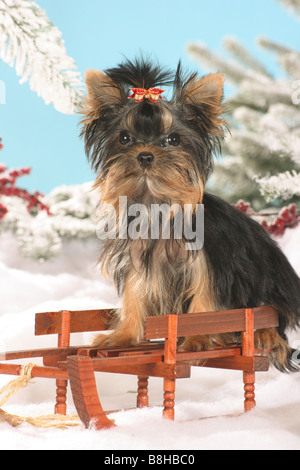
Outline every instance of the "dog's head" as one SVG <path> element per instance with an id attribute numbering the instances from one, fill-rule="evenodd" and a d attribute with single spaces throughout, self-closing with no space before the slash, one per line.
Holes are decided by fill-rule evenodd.
<path id="1" fill-rule="evenodd" d="M 177 203 L 181 205 L 201 203 L 205 184 L 212 167 L 212 155 L 219 146 L 223 135 L 224 120 L 221 116 L 224 111 L 222 103 L 224 78 L 222 74 L 211 74 L 198 79 L 197 73 L 185 77 L 179 64 L 176 72 L 165 70 L 143 58 L 134 62 L 127 61 L 116 68 L 103 71 L 87 70 L 85 77 L 88 93 L 82 111 L 84 115 L 82 131 L 85 141 L 86 152 L 93 168 L 98 172 L 96 183 L 100 188 L 102 201 L 116 206 L 119 196 L 126 196 L 129 202 L 150 203 L 154 201 L 166 202 L 170 204 Z M 159 87 L 173 87 L 172 97 L 168 100 L 162 98 L 163 91 Z"/>

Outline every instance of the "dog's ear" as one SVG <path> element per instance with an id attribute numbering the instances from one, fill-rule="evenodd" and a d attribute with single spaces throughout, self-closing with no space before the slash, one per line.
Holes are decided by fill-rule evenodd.
<path id="1" fill-rule="evenodd" d="M 185 103 L 190 106 L 192 113 L 197 110 L 197 108 L 203 109 L 204 113 L 209 117 L 213 128 L 218 129 L 224 122 L 224 120 L 219 118 L 224 112 L 225 108 L 222 103 L 223 97 L 223 86 L 225 78 L 222 73 L 216 73 L 207 75 L 197 80 L 196 76 L 194 76 L 184 85 L 182 97 Z"/>
<path id="2" fill-rule="evenodd" d="M 194 104 L 198 105 L 202 103 L 212 108 L 211 111 L 218 112 L 220 107 L 223 96 L 223 86 L 225 78 L 223 74 L 218 73 L 207 75 L 197 80 L 194 76 L 189 80 L 184 88 L 183 97 L 187 103 Z"/>
<path id="3" fill-rule="evenodd" d="M 101 116 L 101 111 L 104 106 L 113 106 L 121 102 L 121 92 L 119 88 L 104 72 L 96 70 L 90 69 L 85 72 L 85 81 L 87 88 L 88 95 L 83 105 L 82 111 L 87 117 L 85 122 L 97 119 Z"/>

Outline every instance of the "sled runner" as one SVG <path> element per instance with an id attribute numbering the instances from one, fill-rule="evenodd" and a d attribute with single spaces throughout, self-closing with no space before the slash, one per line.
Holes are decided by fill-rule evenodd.
<path id="1" fill-rule="evenodd" d="M 254 329 L 278 327 L 278 315 L 271 306 L 263 307 L 177 315 L 173 314 L 146 318 L 144 341 L 137 346 L 123 347 L 97 348 L 82 346 L 70 346 L 70 333 L 101 331 L 107 330 L 111 313 L 111 309 L 97 310 L 48 312 L 35 314 L 35 335 L 58 334 L 58 346 L 53 348 L 25 350 L 1 353 L 0 374 L 19 375 L 23 366 L 6 361 L 42 357 L 44 366 L 32 366 L 31 377 L 52 378 L 56 380 L 56 396 L 55 413 L 65 415 L 66 411 L 67 384 L 70 383 L 73 399 L 78 415 L 87 428 L 91 423 L 98 429 L 108 428 L 116 425 L 108 417 L 101 404 L 96 386 L 95 371 L 136 375 L 138 379 L 137 407 L 148 407 L 148 377 L 163 377 L 164 400 L 163 405 L 163 417 L 174 420 L 175 392 L 175 384 L 177 379 L 190 377 L 192 366 L 240 370 L 243 372 L 244 392 L 244 410 L 249 412 L 255 405 L 255 372 L 269 370 L 269 359 L 265 351 L 254 350 Z M 241 345 L 233 345 L 224 349 L 218 348 L 212 350 L 195 352 L 178 352 L 177 347 L 178 337 L 223 333 L 227 332 L 241 332 L 242 338 Z"/>

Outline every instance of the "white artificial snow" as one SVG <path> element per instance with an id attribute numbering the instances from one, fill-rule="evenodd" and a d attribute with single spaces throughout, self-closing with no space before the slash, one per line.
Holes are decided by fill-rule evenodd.
<path id="1" fill-rule="evenodd" d="M 118 427 L 108 430 L 97 431 L 81 427 L 65 430 L 39 429 L 26 424 L 15 429 L 0 421 L 0 449 L 102 449 L 106 450 L 171 449 L 300 449 L 300 374 L 282 374 L 271 368 L 268 372 L 257 373 L 256 392 L 257 407 L 249 413 L 243 414 L 243 385 L 241 372 L 200 368 L 193 368 L 191 379 L 177 380 L 175 422 L 169 422 L 161 418 L 163 394 L 162 379 L 150 378 L 150 403 L 153 408 L 119 412 L 112 415 Z M 35 312 L 65 309 L 77 309 L 100 308 L 119 305 L 119 300 L 112 285 L 102 279 L 96 266 L 98 246 L 96 241 L 78 240 L 64 241 L 61 252 L 58 256 L 42 264 L 20 256 L 15 237 L 9 233 L 1 233 L 0 238 L 0 282 L 1 288 L 0 327 L 0 350 L 9 350 L 55 346 L 57 340 L 51 336 L 34 337 L 34 316 Z M 18 392 L 3 408 L 8 412 L 25 416 L 36 416 L 53 412 L 55 381 L 46 379 L 34 379 L 26 388 Z M 98 373 L 97 380 L 101 402 L 105 409 L 121 409 L 135 406 L 136 396 L 136 377 L 132 376 Z M 300 256 L 299 249 L 300 227 L 285 232 L 279 242 L 295 268 L 300 274 Z M 71 344 L 88 344 L 94 334 L 75 334 Z M 290 343 L 300 346 L 300 331 L 290 334 Z M 75 413 L 70 391 L 68 397 L 68 413 Z M 12 377 L 4 375 L 0 377 L 0 387 L 7 383 Z"/>

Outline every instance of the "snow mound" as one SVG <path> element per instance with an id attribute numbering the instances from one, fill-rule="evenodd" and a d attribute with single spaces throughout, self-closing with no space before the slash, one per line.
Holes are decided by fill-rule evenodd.
<path id="1" fill-rule="evenodd" d="M 256 392 L 257 408 L 243 415 L 243 392 L 242 373 L 235 371 L 193 368 L 191 379 L 178 380 L 176 392 L 176 422 L 168 422 L 161 417 L 163 395 L 161 379 L 150 378 L 149 393 L 152 408 L 118 412 L 112 415 L 118 427 L 109 430 L 97 431 L 80 427 L 67 430 L 35 429 L 26 423 L 15 429 L 4 423 L 0 423 L 0 449 L 100 449 L 109 450 L 124 449 L 128 450 L 147 449 L 275 449 L 300 449 L 300 374 L 281 374 L 273 369 L 266 373 L 257 373 Z M 98 246 L 96 240 L 64 241 L 59 255 L 41 264 L 35 261 L 21 257 L 14 236 L 4 232 L 0 237 L 0 275 L 2 290 L 2 298 L 0 314 L 0 350 L 9 350 L 55 346 L 56 339 L 49 337 L 34 337 L 34 316 L 36 312 L 64 309 L 102 308 L 119 305 L 120 301 L 111 283 L 102 279 L 96 265 Z M 53 412 L 55 383 L 47 379 L 37 379 L 9 400 L 4 409 L 11 413 L 27 416 L 36 416 Z M 102 405 L 106 409 L 135 407 L 136 398 L 136 377 L 99 373 L 97 379 Z M 300 274 L 300 254 L 299 249 L 300 227 L 287 231 L 279 242 L 295 268 Z M 91 339 L 91 334 L 74 335 L 73 344 L 87 344 Z M 294 332 L 290 337 L 291 343 L 300 345 L 300 332 Z M 68 391 L 68 413 L 75 413 L 71 395 Z M 0 387 L 4 386 L 12 377 L 0 375 Z"/>

